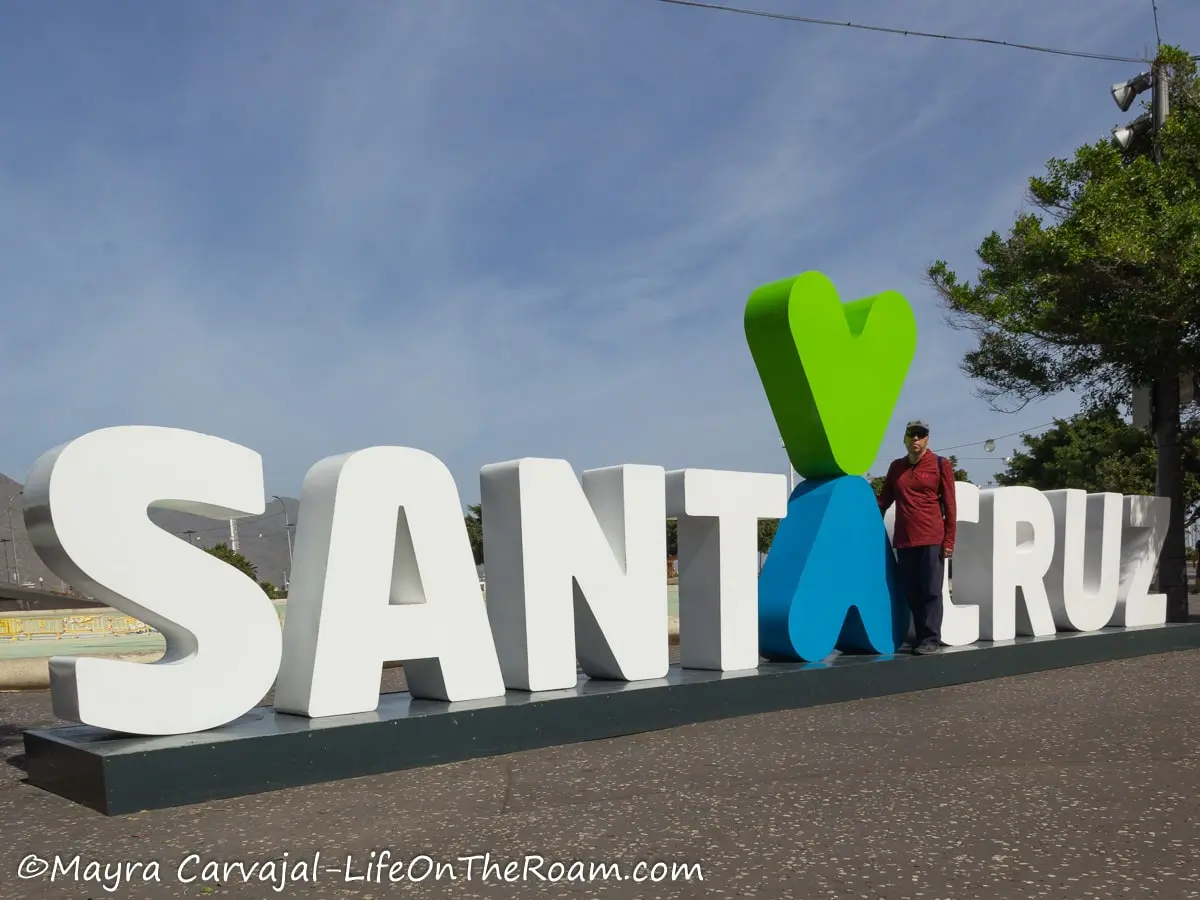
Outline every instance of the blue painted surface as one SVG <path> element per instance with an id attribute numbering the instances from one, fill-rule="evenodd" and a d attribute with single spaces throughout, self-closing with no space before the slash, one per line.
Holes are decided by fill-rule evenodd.
<path id="1" fill-rule="evenodd" d="M 855 475 L 803 481 L 790 496 L 786 517 L 781 520 L 759 579 L 759 613 L 760 653 L 769 660 L 814 662 L 827 658 L 835 649 L 845 653 L 894 654 L 906 638 L 910 615 L 896 579 L 895 562 L 873 490 L 865 479 Z"/>

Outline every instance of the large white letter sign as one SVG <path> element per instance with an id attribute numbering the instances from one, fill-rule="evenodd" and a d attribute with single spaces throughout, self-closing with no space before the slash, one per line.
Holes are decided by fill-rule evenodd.
<path id="1" fill-rule="evenodd" d="M 567 689 L 578 684 L 576 660 L 589 677 L 634 681 L 665 677 L 669 668 L 667 606 L 665 508 L 665 473 L 661 467 L 630 465 L 584 471 L 581 486 L 568 462 L 561 460 L 528 458 L 483 467 L 480 478 L 489 615 L 506 687 L 532 691 Z"/>
<path id="2" fill-rule="evenodd" d="M 274 707 L 283 712 L 319 717 L 371 711 L 378 707 L 382 667 L 386 661 L 403 661 L 409 693 L 415 698 L 460 701 L 503 696 L 504 687 L 453 476 L 439 460 L 424 451 L 398 447 L 378 447 L 324 459 L 311 468 L 303 482 L 295 551 L 295 565 L 284 628 L 284 651 Z"/>
<path id="3" fill-rule="evenodd" d="M 943 575 L 943 616 L 941 628 L 941 642 L 948 646 L 965 646 L 979 641 L 980 625 L 979 600 L 971 601 L 968 595 L 971 588 L 970 580 L 956 579 L 959 584 L 952 589 L 951 564 L 946 564 Z M 956 522 L 972 524 L 979 522 L 979 488 L 971 482 L 955 481 L 956 504 Z M 953 566 L 956 571 L 972 567 L 974 557 L 980 553 L 991 553 L 990 546 L 981 548 L 978 543 L 969 540 L 970 526 L 966 529 L 959 527 Z M 883 514 L 889 542 L 894 539 L 895 504 Z M 916 634 L 910 623 L 909 634 L 910 639 Z"/>
<path id="4" fill-rule="evenodd" d="M 1045 492 L 1055 516 L 1055 535 L 1054 554 L 1045 581 L 1053 617 L 1058 630 L 1087 632 L 1104 628 L 1113 615 L 1118 599 L 1123 511 L 1123 496 L 1115 493 L 1088 494 L 1084 490 L 1067 489 Z"/>
<path id="5" fill-rule="evenodd" d="M 678 519 L 680 667 L 726 671 L 753 669 L 759 665 L 758 612 L 758 520 L 786 516 L 788 495 L 786 478 L 782 475 L 691 469 L 666 473 L 667 515 Z"/>
<path id="6" fill-rule="evenodd" d="M 1047 498 L 1034 488 L 1018 486 L 981 491 L 979 497 L 979 523 L 964 533 L 958 544 L 964 551 L 960 566 L 955 566 L 954 583 L 959 596 L 980 605 L 980 637 L 988 641 L 1012 640 L 1016 635 L 1054 635 L 1056 630 L 1044 582 L 1054 554 L 1054 514 Z M 1024 602 L 1018 605 L 1018 591 Z"/>
<path id="7" fill-rule="evenodd" d="M 218 438 L 177 429 L 149 427 L 115 427 L 92 432 L 46 453 L 35 463 L 24 490 L 25 518 L 35 550 L 53 572 L 99 599 L 160 631 L 167 644 L 161 661 L 145 664 L 98 658 L 53 657 L 49 664 L 54 712 L 60 717 L 119 732 L 149 735 L 183 734 L 218 727 L 248 712 L 270 689 L 280 662 L 281 636 L 277 612 L 261 588 L 241 571 L 159 528 L 146 515 L 151 505 L 222 519 L 262 514 L 265 508 L 262 459 L 255 451 Z"/>
<path id="8" fill-rule="evenodd" d="M 1121 577 L 1117 603 L 1110 625 L 1128 627 L 1166 624 L 1166 594 L 1148 594 L 1166 536 L 1171 506 L 1170 498 L 1148 496 L 1125 496 L 1124 501 L 1124 528 L 1121 552 Z"/>

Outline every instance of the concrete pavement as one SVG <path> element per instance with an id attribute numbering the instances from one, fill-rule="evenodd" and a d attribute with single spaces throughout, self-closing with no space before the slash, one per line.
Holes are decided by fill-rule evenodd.
<path id="1" fill-rule="evenodd" d="M 1200 652 L 1151 657 L 860 702 L 738 719 L 112 819 L 26 786 L 16 765 L 0 765 L 0 816 L 6 840 L 0 850 L 0 898 L 39 897 L 520 897 L 673 898 L 677 897 L 870 898 L 920 900 L 994 898 L 1200 897 L 1200 871 L 1193 852 L 1200 839 L 1200 704 Z M 471 882 L 459 857 L 487 852 L 501 865 L 536 853 L 549 862 L 619 863 L 630 876 L 639 861 L 698 864 L 704 880 L 645 882 L 618 880 L 571 883 L 481 881 L 477 861 Z M 220 884 L 180 883 L 175 870 L 190 855 L 227 862 L 310 859 L 318 850 L 330 871 L 277 892 L 262 883 L 243 884 L 235 871 Z M 158 860 L 157 882 L 138 876 L 110 893 L 97 882 L 15 878 L 19 862 L 32 854 L 51 860 L 55 853 L 98 864 Z M 346 881 L 336 872 L 349 854 L 353 875 L 385 847 L 405 861 L 418 854 L 456 866 L 456 877 L 388 884 Z M 0 693 L 0 754 L 19 766 L 21 729 L 53 723 L 46 692 Z M 385 690 L 402 687 L 402 670 L 386 672 Z M 184 878 L 201 873 L 196 864 L 184 866 Z"/>

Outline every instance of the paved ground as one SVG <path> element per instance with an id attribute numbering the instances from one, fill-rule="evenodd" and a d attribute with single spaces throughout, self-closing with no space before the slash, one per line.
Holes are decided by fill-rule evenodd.
<path id="1" fill-rule="evenodd" d="M 105 818 L 22 784 L 20 730 L 52 722 L 46 693 L 0 694 L 0 811 L 0 898 L 14 897 L 568 897 L 639 898 L 698 897 L 827 898 L 1003 898 L 1200 897 L 1200 798 L 1200 652 L 1187 652 L 794 712 L 772 714 L 114 819 Z M 267 882 L 179 883 L 175 868 L 191 854 L 223 862 L 309 859 L 320 850 L 322 871 L 353 855 L 355 873 L 383 847 L 406 861 L 419 853 L 456 866 L 457 880 L 384 883 L 348 883 L 331 871 L 276 892 Z M 463 857 L 487 852 L 501 865 L 535 853 L 550 861 L 618 862 L 629 875 L 639 860 L 698 863 L 704 881 L 558 883 L 481 881 L 478 862 L 469 882 Z M 16 879 L 18 862 L 31 853 L 51 860 L 56 853 L 102 864 L 159 860 L 158 882 L 135 878 L 110 892 L 100 883 Z M 385 690 L 398 689 L 400 671 L 386 674 Z"/>

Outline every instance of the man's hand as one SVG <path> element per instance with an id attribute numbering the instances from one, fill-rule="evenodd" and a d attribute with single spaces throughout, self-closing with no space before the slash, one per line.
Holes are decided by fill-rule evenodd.
<path id="1" fill-rule="evenodd" d="M 944 561 L 952 559 L 953 551 L 943 547 L 941 550 L 941 559 Z"/>

